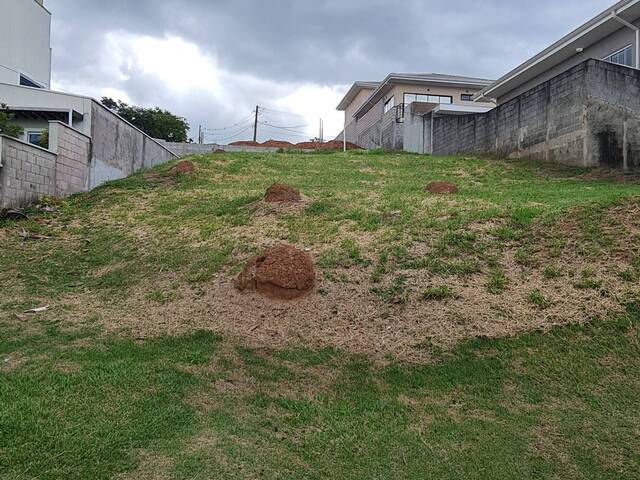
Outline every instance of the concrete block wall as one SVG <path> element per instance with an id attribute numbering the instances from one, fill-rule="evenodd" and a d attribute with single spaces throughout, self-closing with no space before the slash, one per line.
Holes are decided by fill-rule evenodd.
<path id="1" fill-rule="evenodd" d="M 97 102 L 92 102 L 92 116 L 91 134 L 92 142 L 92 152 L 89 182 L 89 188 L 94 188 L 108 181 L 126 177 L 141 169 L 151 167 L 178 158 L 175 154 L 165 147 Z"/>
<path id="2" fill-rule="evenodd" d="M 62 197 L 87 190 L 89 185 L 89 175 L 91 148 L 91 138 L 61 122 L 49 122 L 49 148 L 58 154 L 56 164 L 56 195 Z"/>
<path id="3" fill-rule="evenodd" d="M 503 158 L 513 157 L 547 161 L 576 166 L 592 166 L 600 164 L 599 156 L 590 154 L 588 133 L 590 73 L 592 69 L 598 69 L 604 62 L 592 60 L 582 63 L 544 83 L 537 86 L 484 114 L 457 116 L 441 116 L 425 119 L 425 129 L 433 130 L 433 154 L 440 155 L 473 154 L 490 155 Z M 431 141 L 429 134 L 423 132 L 424 142 Z M 598 153 L 595 144 L 591 149 L 591 153 Z M 425 149 L 428 154 L 430 149 L 427 143 Z"/>
<path id="4" fill-rule="evenodd" d="M 523 93 L 485 114 L 458 116 L 424 116 L 424 130 L 412 127 L 405 129 L 405 143 L 411 150 L 440 155 L 474 154 L 523 158 L 583 167 L 604 166 L 619 168 L 640 168 L 640 70 L 591 59 L 578 64 L 557 76 Z"/>
<path id="5" fill-rule="evenodd" d="M 374 105 L 367 113 L 357 120 L 355 127 L 356 127 L 356 144 L 363 148 L 368 149 L 379 148 L 381 144 L 382 118 L 382 105 Z"/>
<path id="6" fill-rule="evenodd" d="M 37 200 L 44 195 L 55 195 L 56 181 L 56 168 L 57 155 L 49 151 L 7 136 L 0 135 L 0 209 L 11 208 L 26 204 Z"/>

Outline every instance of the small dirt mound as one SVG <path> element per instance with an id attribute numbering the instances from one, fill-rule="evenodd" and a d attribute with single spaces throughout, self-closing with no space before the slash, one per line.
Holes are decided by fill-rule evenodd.
<path id="1" fill-rule="evenodd" d="M 275 184 L 268 188 L 264 197 L 264 201 L 268 203 L 277 203 L 281 202 L 296 203 L 301 201 L 302 199 L 300 191 L 286 184 Z"/>
<path id="2" fill-rule="evenodd" d="M 451 183 L 443 181 L 433 182 L 427 185 L 426 190 L 427 192 L 435 194 L 454 194 L 460 192 L 457 186 Z"/>
<path id="3" fill-rule="evenodd" d="M 170 174 L 174 175 L 183 174 L 187 174 L 195 172 L 195 167 L 193 163 L 187 160 L 178 162 L 170 171 Z"/>
<path id="4" fill-rule="evenodd" d="M 264 147 L 279 148 L 289 149 L 294 147 L 294 144 L 290 142 L 286 141 L 282 141 L 270 139 L 260 145 Z"/>
<path id="5" fill-rule="evenodd" d="M 252 258 L 238 277 L 236 281 L 237 288 L 242 291 L 250 290 L 258 292 L 271 299 L 290 300 L 301 297 L 312 291 L 315 285 L 316 275 L 313 261 L 310 255 L 289 245 L 279 245 L 269 249 L 262 255 Z"/>

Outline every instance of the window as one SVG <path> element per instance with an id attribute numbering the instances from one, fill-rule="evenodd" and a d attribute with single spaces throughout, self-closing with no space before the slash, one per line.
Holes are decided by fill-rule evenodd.
<path id="1" fill-rule="evenodd" d="M 633 50 L 632 45 L 629 45 L 624 48 L 604 58 L 604 60 L 615 64 L 632 67 L 633 65 Z"/>
<path id="2" fill-rule="evenodd" d="M 40 131 L 31 131 L 27 132 L 27 139 L 28 143 L 38 146 L 40 146 L 40 142 L 42 137 L 42 132 Z"/>
<path id="3" fill-rule="evenodd" d="M 434 95 L 426 94 L 419 94 L 405 93 L 403 104 L 409 104 L 415 102 L 431 103 L 440 104 L 449 104 L 453 103 L 453 97 L 449 96 Z"/>
<path id="4" fill-rule="evenodd" d="M 473 94 L 461 94 L 461 100 L 464 101 L 473 101 Z"/>
<path id="5" fill-rule="evenodd" d="M 25 76 L 21 74 L 20 77 L 20 85 L 22 86 L 26 86 L 36 88 L 43 88 L 38 84 L 34 82 Z"/>
<path id="6" fill-rule="evenodd" d="M 385 113 L 389 111 L 393 108 L 395 107 L 395 97 L 392 96 L 392 97 L 387 100 L 384 104 L 384 107 L 383 112 Z"/>

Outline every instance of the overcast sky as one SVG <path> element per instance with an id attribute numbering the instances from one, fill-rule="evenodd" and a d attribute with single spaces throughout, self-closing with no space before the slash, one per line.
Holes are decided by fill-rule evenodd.
<path id="1" fill-rule="evenodd" d="M 196 132 L 199 124 L 207 127 L 207 140 L 230 141 L 249 138 L 250 113 L 258 105 L 287 114 L 266 111 L 260 120 L 274 126 L 261 126 L 260 139 L 285 138 L 298 141 L 317 135 L 319 117 L 325 119 L 325 137 L 339 133 L 344 118 L 334 108 L 354 80 L 380 80 L 391 72 L 433 72 L 497 78 L 611 5 L 614 0 L 430 0 L 238 0 L 44 0 L 53 15 L 53 85 L 55 89 L 99 97 L 106 95 L 138 105 L 159 106 L 186 118 Z M 286 131 L 275 127 L 292 127 Z"/>

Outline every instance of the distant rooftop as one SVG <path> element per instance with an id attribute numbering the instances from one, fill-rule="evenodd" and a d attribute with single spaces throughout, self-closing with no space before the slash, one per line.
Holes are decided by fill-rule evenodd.
<path id="1" fill-rule="evenodd" d="M 403 84 L 420 85 L 434 85 L 460 87 L 465 87 L 479 89 L 484 88 L 492 84 L 495 80 L 481 78 L 455 75 L 435 73 L 390 73 L 383 81 L 379 83 L 377 87 L 366 102 L 358 109 L 354 115 L 357 119 L 365 113 L 374 105 L 391 89 L 393 85 Z"/>

